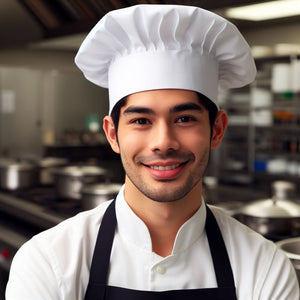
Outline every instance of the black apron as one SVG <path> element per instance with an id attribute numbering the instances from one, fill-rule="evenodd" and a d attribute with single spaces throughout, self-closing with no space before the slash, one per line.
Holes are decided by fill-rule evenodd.
<path id="1" fill-rule="evenodd" d="M 134 290 L 111 286 L 107 286 L 107 282 L 111 251 L 116 226 L 115 199 L 109 206 L 104 214 L 102 222 L 100 226 L 93 256 L 89 281 L 85 297 L 85 300 L 166 300 L 170 299 L 175 300 L 189 299 L 190 300 L 209 299 L 216 300 L 221 299 L 232 300 L 237 299 L 232 270 L 224 242 L 219 228 L 215 218 L 210 209 L 207 206 L 207 215 L 205 227 L 212 257 L 218 286 L 217 288 L 194 289 L 162 291 L 162 292 Z"/>

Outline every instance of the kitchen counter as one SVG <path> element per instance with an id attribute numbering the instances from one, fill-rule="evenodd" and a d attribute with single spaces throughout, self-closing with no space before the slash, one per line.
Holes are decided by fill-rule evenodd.
<path id="1" fill-rule="evenodd" d="M 222 184 L 212 188 L 208 186 L 204 186 L 204 197 L 207 203 L 212 205 L 227 202 L 237 202 L 246 203 L 252 201 L 269 197 L 269 191 L 261 189 L 258 189 L 252 186 L 232 185 L 224 185 Z"/>
<path id="2" fill-rule="evenodd" d="M 43 229 L 49 228 L 59 223 L 65 219 L 64 217 L 58 215 L 57 213 L 46 210 L 43 206 L 33 203 L 27 201 L 5 193 L 0 191 L 0 211 L 23 220 L 40 227 Z"/>

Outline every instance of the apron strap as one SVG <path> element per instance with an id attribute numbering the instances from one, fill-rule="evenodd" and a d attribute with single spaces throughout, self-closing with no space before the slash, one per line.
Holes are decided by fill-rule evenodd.
<path id="1" fill-rule="evenodd" d="M 95 246 L 91 265 L 89 281 L 86 296 L 85 294 L 85 299 L 104 299 L 105 288 L 107 281 L 108 271 L 110 263 L 110 259 L 111 251 L 112 246 L 117 222 L 116 220 L 115 205 L 115 198 L 110 204 L 107 209 L 104 215 L 99 229 L 97 238 Z M 101 253 L 97 253 L 99 249 L 101 249 Z M 101 272 L 98 271 L 101 270 Z"/>
<path id="2" fill-rule="evenodd" d="M 212 212 L 206 204 L 206 209 L 207 213 L 205 229 L 206 229 L 207 236 L 210 249 L 213 261 L 216 276 L 218 287 L 235 287 L 234 279 L 232 270 L 230 262 L 224 241 L 220 230 L 215 217 Z"/>

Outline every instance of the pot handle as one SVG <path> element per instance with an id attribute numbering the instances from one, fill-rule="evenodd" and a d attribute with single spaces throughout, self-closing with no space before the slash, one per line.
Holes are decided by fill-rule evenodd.
<path id="1" fill-rule="evenodd" d="M 274 206 L 276 205 L 278 198 L 275 196 L 274 196 L 271 198 Z"/>

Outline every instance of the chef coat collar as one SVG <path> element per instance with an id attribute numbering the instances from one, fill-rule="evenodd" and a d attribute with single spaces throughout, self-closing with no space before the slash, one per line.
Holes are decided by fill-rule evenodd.
<path id="1" fill-rule="evenodd" d="M 135 244 L 135 246 L 152 252 L 152 243 L 149 231 L 144 222 L 134 213 L 125 200 L 124 195 L 124 185 L 120 191 L 116 199 L 116 214 L 118 225 L 118 230 L 120 237 L 129 242 Z M 204 200 L 202 197 L 202 204 L 195 214 L 181 226 L 177 233 L 173 247 L 172 255 L 175 255 L 189 248 L 204 232 L 206 216 L 206 209 L 204 204 Z"/>

